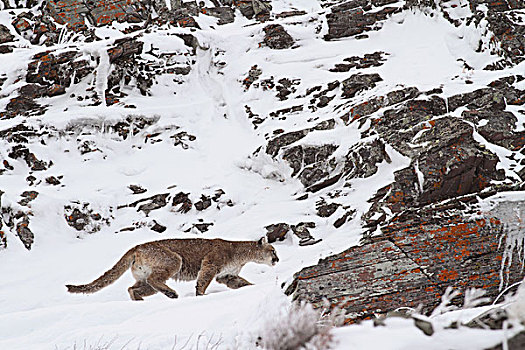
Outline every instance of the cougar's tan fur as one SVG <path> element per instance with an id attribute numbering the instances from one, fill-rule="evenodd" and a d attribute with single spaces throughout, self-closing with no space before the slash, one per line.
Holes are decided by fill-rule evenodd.
<path id="1" fill-rule="evenodd" d="M 101 276 L 89 284 L 81 285 L 66 285 L 70 293 L 93 293 L 109 285 L 118 279 L 130 267 L 136 283 L 127 290 L 132 300 L 141 300 L 145 297 L 160 292 L 171 298 L 177 298 L 178 294 L 164 283 L 171 278 L 184 281 L 197 279 L 196 288 L 196 295 L 202 295 L 213 279 L 234 289 L 252 284 L 238 275 L 241 269 L 246 263 L 251 262 L 273 265 L 279 260 L 274 249 L 264 238 L 258 241 L 230 241 L 219 239 L 169 239 L 150 242 L 138 245 L 128 250 L 116 264 Z"/>

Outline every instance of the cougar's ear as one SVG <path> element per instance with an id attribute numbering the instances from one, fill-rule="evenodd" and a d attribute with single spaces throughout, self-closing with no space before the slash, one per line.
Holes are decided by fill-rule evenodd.
<path id="1" fill-rule="evenodd" d="M 265 237 L 263 237 L 259 239 L 257 243 L 259 244 L 257 245 L 263 245 L 268 243 L 267 238 Z"/>

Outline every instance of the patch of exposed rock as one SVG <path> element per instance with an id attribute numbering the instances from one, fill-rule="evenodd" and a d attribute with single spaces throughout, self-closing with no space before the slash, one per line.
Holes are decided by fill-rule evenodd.
<path id="1" fill-rule="evenodd" d="M 6 249 L 8 244 L 5 231 L 3 229 L 4 223 L 6 227 L 18 237 L 27 250 L 31 250 L 35 238 L 34 234 L 30 228 L 30 217 L 33 215 L 29 209 L 22 207 L 37 197 L 38 193 L 34 191 L 28 191 L 23 193 L 21 202 L 22 206 L 11 205 L 5 206 L 2 205 L 2 196 L 4 192 L 0 190 L 0 249 Z"/>
<path id="2" fill-rule="evenodd" d="M 272 49 L 286 49 L 291 47 L 294 43 L 293 39 L 286 31 L 282 25 L 276 24 L 272 24 L 263 28 L 265 34 L 264 41 L 263 41 L 265 45 Z"/>
<path id="3" fill-rule="evenodd" d="M 272 7 L 270 1 L 260 0 L 238 0 L 233 2 L 234 7 L 238 8 L 242 14 L 244 16 L 250 19 L 254 18 L 263 21 L 268 20 L 269 18 Z"/>
<path id="4" fill-rule="evenodd" d="M 108 226 L 113 218 L 112 212 L 114 210 L 110 207 L 107 214 L 103 213 L 102 214 L 94 210 L 89 203 L 84 203 L 76 202 L 64 206 L 64 216 L 67 224 L 80 233 L 77 234 L 86 233 L 91 234 L 99 231 L 104 225 Z"/>
<path id="5" fill-rule="evenodd" d="M 362 57 L 354 56 L 346 58 L 343 61 L 346 63 L 339 63 L 335 65 L 335 67 L 330 69 L 331 72 L 347 72 L 353 69 L 365 69 L 371 67 L 377 67 L 382 65 L 386 59 L 383 57 L 388 54 L 378 51 L 371 54 L 366 54 Z"/>
<path id="6" fill-rule="evenodd" d="M 14 38 L 14 37 L 9 30 L 5 25 L 0 24 L 0 54 L 7 53 L 9 53 L 13 51 L 13 46 L 11 45 L 7 45 L 7 43 L 9 43 L 13 42 Z"/>
<path id="7" fill-rule="evenodd" d="M 266 236 L 269 243 L 273 243 L 277 241 L 282 241 L 286 239 L 287 235 L 290 231 L 297 237 L 299 238 L 299 245 L 302 246 L 312 245 L 317 243 L 321 241 L 321 239 L 315 239 L 311 234 L 309 229 L 315 228 L 316 226 L 314 222 L 301 222 L 294 225 L 290 225 L 286 223 L 282 223 L 272 224 L 265 227 L 266 231 L 267 231 Z"/>
<path id="8" fill-rule="evenodd" d="M 353 0 L 331 7 L 331 13 L 327 14 L 328 32 L 325 36 L 325 40 L 333 40 L 339 38 L 362 35 L 358 38 L 368 37 L 364 33 L 368 31 L 380 29 L 382 21 L 386 20 L 388 16 L 402 10 L 400 6 L 386 6 L 378 11 L 371 11 L 376 6 L 381 6 L 398 2 L 395 0 L 378 1 L 360 0 Z"/>

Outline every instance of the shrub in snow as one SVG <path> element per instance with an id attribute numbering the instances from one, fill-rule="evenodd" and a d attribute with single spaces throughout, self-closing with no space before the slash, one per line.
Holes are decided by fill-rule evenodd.
<path id="1" fill-rule="evenodd" d="M 478 307 L 478 306 L 490 303 L 490 298 L 486 297 L 486 290 L 482 289 L 474 288 L 470 288 L 465 290 L 464 295 L 463 306 L 457 306 L 459 303 L 459 298 L 457 298 L 461 293 L 449 286 L 444 293 L 441 298 L 441 302 L 433 311 L 429 317 L 434 317 L 448 312 L 462 309 L 464 310 Z"/>
<path id="2" fill-rule="evenodd" d="M 330 349 L 333 342 L 333 338 L 331 332 L 332 327 L 342 324 L 345 315 L 335 310 L 330 313 L 325 313 L 320 311 L 314 310 L 311 304 L 303 302 L 299 304 L 294 304 L 290 307 L 281 311 L 275 318 L 267 320 L 260 334 L 258 345 L 267 350 L 317 350 Z"/>
<path id="3" fill-rule="evenodd" d="M 453 304 L 453 300 L 459 296 L 461 292 L 453 290 L 453 288 L 449 286 L 444 293 L 441 298 L 441 303 L 435 308 L 431 314 L 431 317 L 433 317 L 452 311 L 460 309 L 459 307 Z M 465 290 L 464 297 L 463 305 L 461 309 L 468 309 L 476 307 L 480 305 L 489 303 L 491 299 L 485 297 L 486 291 L 482 289 L 472 288 Z"/>
<path id="4" fill-rule="evenodd" d="M 85 340 L 81 343 L 76 342 L 71 346 L 63 348 L 59 348 L 58 346 L 55 346 L 55 350 L 110 350 L 115 348 L 115 342 L 117 338 L 116 337 L 110 340 L 104 340 L 102 336 L 95 342 L 89 342 Z M 126 344 L 120 348 L 125 350 L 128 344 Z"/>
<path id="5" fill-rule="evenodd" d="M 444 293 L 441 298 L 441 302 L 432 312 L 430 317 L 434 317 L 450 311 L 453 311 L 458 309 L 458 307 L 452 304 L 452 300 L 457 297 L 460 293 L 458 291 L 454 291 L 449 285 Z"/>
<path id="6" fill-rule="evenodd" d="M 485 298 L 486 290 L 483 289 L 472 288 L 465 290 L 463 309 L 473 308 L 490 302 L 490 298 L 486 297 Z"/>
<path id="7" fill-rule="evenodd" d="M 144 345 L 140 339 L 131 339 L 123 343 L 123 340 L 116 336 L 110 340 L 106 340 L 102 337 L 95 341 L 91 341 L 85 340 L 80 343 L 75 342 L 74 344 L 63 348 L 55 345 L 55 350 L 134 350 L 149 349 L 148 345 Z M 222 343 L 222 336 L 213 334 L 208 335 L 205 331 L 197 336 L 191 335 L 182 342 L 179 342 L 177 336 L 174 337 L 172 344 L 164 348 L 171 350 L 218 350 Z M 241 348 L 234 348 L 237 350 Z"/>

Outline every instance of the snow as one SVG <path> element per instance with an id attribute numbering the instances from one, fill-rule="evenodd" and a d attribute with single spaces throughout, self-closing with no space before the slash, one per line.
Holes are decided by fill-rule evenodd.
<path id="1" fill-rule="evenodd" d="M 0 349 L 72 349 L 76 345 L 112 342 L 113 347 L 164 349 L 177 345 L 198 346 L 199 342 L 222 340 L 221 348 L 251 348 L 264 321 L 292 303 L 281 291 L 296 271 L 359 243 L 362 231 L 360 217 L 371 205 L 366 201 L 380 188 L 392 182 L 394 172 L 410 164 L 410 160 L 386 145 L 392 163 L 380 163 L 378 173 L 367 179 L 354 179 L 339 201 L 357 210 L 355 218 L 336 232 L 331 219 L 315 217 L 315 203 L 324 192 L 300 202 L 294 199 L 305 191 L 298 180 L 290 177 L 291 168 L 262 154 L 253 157 L 254 151 L 265 142 L 265 136 L 280 128 L 300 130 L 335 116 L 329 111 L 302 111 L 285 120 L 268 120 L 255 130 L 246 116 L 243 105 L 250 104 L 254 113 L 267 116 L 270 112 L 307 101 L 308 97 L 299 97 L 309 87 L 347 77 L 327 70 L 344 58 L 380 50 L 389 54 L 385 65 L 366 71 L 379 73 L 384 80 L 375 91 L 364 92 L 363 96 L 389 91 L 394 86 L 414 86 L 427 91 L 443 81 L 447 95 L 463 90 L 467 78 L 480 85 L 493 75 L 478 70 L 496 58 L 475 52 L 471 44 L 482 35 L 474 28 L 456 28 L 437 14 L 432 17 L 410 10 L 393 16 L 366 40 L 347 39 L 324 43 L 314 31 L 324 15 L 317 1 L 273 1 L 275 13 L 294 7 L 308 12 L 309 21 L 294 24 L 297 18 L 279 20 L 297 41 L 299 47 L 278 52 L 260 46 L 263 24 L 245 26 L 250 22 L 236 15 L 236 22 L 213 31 L 216 20 L 202 15 L 197 19 L 203 30 L 194 33 L 204 50 L 197 50 L 196 63 L 181 85 L 173 82 L 170 77 L 161 77 L 148 98 L 130 90 L 125 102 L 137 105 L 136 114 L 156 119 L 156 123 L 124 141 L 101 128 L 46 140 L 45 146 L 34 142 L 31 149 L 41 159 L 55 163 L 45 173 L 33 173 L 40 180 L 52 175 L 64 175 L 63 186 L 38 186 L 39 197 L 30 204 L 33 217 L 30 225 L 36 240 L 29 253 L 12 231 L 7 231 L 9 248 L 1 253 L 0 276 Z M 271 223 L 313 221 L 318 225 L 311 233 L 322 242 L 299 248 L 296 236 L 274 245 L 281 260 L 276 267 L 248 264 L 240 274 L 255 285 L 232 291 L 214 281 L 202 298 L 194 295 L 194 283 L 168 282 L 181 296 L 177 301 L 158 294 L 140 302 L 130 302 L 126 289 L 134 282 L 129 271 L 114 284 L 93 295 L 68 295 L 64 284 L 89 282 L 113 265 L 128 248 L 140 243 L 162 238 L 196 237 L 194 231 L 183 232 L 201 219 L 214 224 L 208 232 L 198 237 L 254 241 L 265 234 L 263 227 Z M 333 330 L 339 349 L 443 349 L 478 349 L 501 341 L 503 333 L 469 329 L 443 330 L 428 338 L 408 320 L 389 320 L 385 327 L 373 327 L 372 321 Z M 69 127 L 110 124 L 128 115 L 130 110 L 121 107 L 87 106 L 63 96 L 46 99 L 50 106 L 46 115 L 28 118 L 28 123 L 50 125 L 59 130 Z M 145 215 L 132 208 L 115 209 L 119 206 L 159 193 L 190 192 L 194 199 L 202 193 L 211 193 L 220 188 L 235 206 L 185 214 L 170 211 L 168 206 Z M 97 211 L 114 217 L 110 225 L 91 235 L 80 235 L 65 223 L 63 206 L 75 200 L 88 203 Z M 105 40 L 80 46 L 83 53 L 99 52 L 100 62 L 96 74 L 67 91 L 79 94 L 91 85 L 102 97 L 110 67 L 106 49 L 122 33 L 109 27 L 95 29 Z M 282 102 L 275 100 L 275 92 L 251 87 L 245 92 L 241 82 L 255 63 L 264 72 L 259 80 L 271 77 L 301 78 L 295 98 Z M 335 143 L 341 146 L 335 155 L 340 156 L 359 140 L 361 130 L 355 125 L 340 125 L 334 129 L 310 134 L 297 144 Z M 8 73 L 5 96 L 23 84 L 16 82 L 32 55 L 43 48 L 24 42 L 25 47 L 3 56 L 0 73 Z M 173 52 L 189 51 L 174 33 L 189 32 L 182 28 L 161 29 L 141 36 L 146 51 L 151 47 Z M 27 171 L 22 161 L 17 161 L 15 171 L 2 176 L 3 205 L 14 204 L 22 191 L 31 189 L 24 178 Z M 142 226 L 130 232 L 120 232 L 121 228 L 153 219 L 169 227 L 166 233 L 160 235 Z M 197 137 L 186 148 L 174 147 L 169 135 L 182 130 Z M 95 140 L 99 151 L 80 155 L 77 140 Z M 137 183 L 149 190 L 141 197 L 133 196 L 126 186 Z M 145 142 L 145 135 L 164 129 L 160 143 Z M 465 72 L 459 57 L 475 68 L 475 72 Z M 65 40 L 55 48 L 65 49 L 78 44 Z M 1 130 L 14 126 L 18 120 L 2 121 Z M 8 24 L 8 16 L 0 11 L 0 22 Z M 0 96 L 0 109 L 10 101 Z M 0 148 L 0 158 L 7 159 L 6 150 Z M 418 170 L 421 187 L 425 180 Z M 492 151 L 506 153 L 489 145 Z M 222 69 L 218 61 L 228 62 Z"/>
<path id="2" fill-rule="evenodd" d="M 335 329 L 334 333 L 339 340 L 340 349 L 384 349 L 397 350 L 420 349 L 438 350 L 439 349 L 457 349 L 474 350 L 486 348 L 500 343 L 504 338 L 503 331 L 498 331 L 488 332 L 484 330 L 464 328 L 460 332 L 456 330 L 443 330 L 431 336 L 426 336 L 418 329 L 414 327 L 414 321 L 408 319 L 395 318 L 386 320 L 386 326 L 382 327 L 373 327 L 372 321 L 367 321 L 360 325 L 346 327 Z"/>

